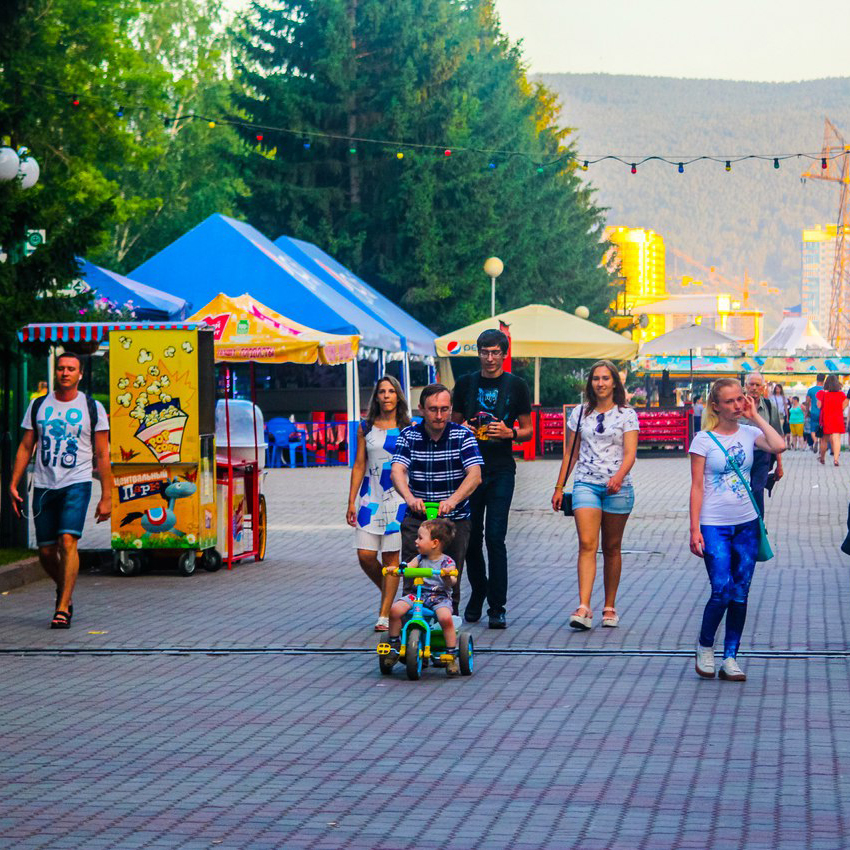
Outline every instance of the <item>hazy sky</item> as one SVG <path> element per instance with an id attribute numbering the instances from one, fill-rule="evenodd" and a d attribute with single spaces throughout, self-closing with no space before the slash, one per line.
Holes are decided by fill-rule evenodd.
<path id="1" fill-rule="evenodd" d="M 841 5 L 801 4 L 792 0 L 631 0 L 496 0 L 504 29 L 512 39 L 523 39 L 525 56 L 532 72 L 608 73 L 778 82 L 850 76 L 850 54 L 846 48 L 850 33 L 850 17 L 838 11 Z"/>
<path id="2" fill-rule="evenodd" d="M 505 32 L 514 40 L 522 39 L 526 60 L 532 73 L 556 72 L 625 74 L 779 82 L 850 76 L 850 18 L 839 3 L 801 5 L 793 0 L 559 0 L 495 0 Z M 249 0 L 223 0 L 230 11 L 244 8 Z"/>

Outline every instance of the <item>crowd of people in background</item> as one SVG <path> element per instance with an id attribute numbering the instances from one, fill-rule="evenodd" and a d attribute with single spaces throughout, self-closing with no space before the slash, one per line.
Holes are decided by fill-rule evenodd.
<path id="1" fill-rule="evenodd" d="M 428 588 L 446 636 L 447 652 L 456 654 L 456 631 L 463 619 L 473 624 L 483 617 L 485 603 L 489 629 L 507 628 L 508 574 L 507 531 L 516 473 L 512 444 L 533 438 L 528 385 L 503 369 L 509 341 L 503 332 L 489 329 L 478 340 L 479 369 L 459 379 L 453 391 L 434 383 L 421 390 L 418 422 L 413 423 L 397 380 L 386 375 L 377 382 L 358 435 L 357 452 L 350 483 L 347 520 L 355 529 L 355 545 L 362 570 L 381 592 L 376 631 L 388 631 L 392 652 L 397 650 L 400 617 L 410 605 L 412 587 L 405 586 L 398 602 L 398 565 L 418 557 L 451 564 L 458 579 Z M 746 619 L 748 594 L 757 561 L 773 558 L 764 521 L 764 497 L 784 476 L 782 453 L 811 447 L 823 464 L 828 448 L 837 467 L 850 399 L 837 376 L 820 375 L 805 395 L 787 394 L 781 383 L 768 384 L 759 372 L 750 372 L 742 383 L 730 377 L 715 381 L 706 396 L 693 397 L 694 437 L 691 442 L 690 551 L 704 561 L 710 588 L 696 642 L 695 669 L 701 678 L 715 677 L 715 638 L 723 618 L 726 626 L 719 677 L 733 682 L 747 679 L 736 659 Z M 602 627 L 618 628 L 617 596 L 622 568 L 621 541 L 636 499 L 630 474 L 637 455 L 639 419 L 629 404 L 623 377 L 612 362 L 602 359 L 590 367 L 582 399 L 566 421 L 565 450 L 551 497 L 551 508 L 573 518 L 578 540 L 577 572 L 579 604 L 565 624 L 577 631 L 588 631 L 595 625 L 591 598 L 597 572 L 597 551 L 603 555 Z M 470 587 L 465 609 L 460 606 L 464 565 Z M 430 507 L 441 520 L 435 525 L 425 519 Z"/>

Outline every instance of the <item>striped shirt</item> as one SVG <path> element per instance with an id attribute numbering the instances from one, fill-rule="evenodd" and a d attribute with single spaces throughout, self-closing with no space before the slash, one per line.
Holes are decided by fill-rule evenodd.
<path id="1" fill-rule="evenodd" d="M 439 440 L 434 441 L 427 432 L 423 424 L 412 425 L 404 429 L 398 437 L 392 462 L 401 464 L 408 469 L 408 485 L 414 497 L 428 502 L 439 502 L 451 497 L 460 486 L 470 468 L 484 463 L 474 436 L 468 428 L 449 421 Z M 467 519 L 471 516 L 468 500 L 463 500 L 446 518 L 453 520 Z"/>

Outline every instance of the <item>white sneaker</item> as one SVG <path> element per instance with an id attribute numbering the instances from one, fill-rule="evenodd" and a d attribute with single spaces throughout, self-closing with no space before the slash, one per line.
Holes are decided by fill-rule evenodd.
<path id="1" fill-rule="evenodd" d="M 729 657 L 723 660 L 719 674 L 719 678 L 731 681 L 737 681 L 741 682 L 746 681 L 746 676 L 738 664 L 735 658 Z"/>
<path id="2" fill-rule="evenodd" d="M 715 678 L 715 666 L 714 647 L 704 647 L 698 642 L 696 648 L 696 659 L 695 668 L 698 675 L 705 678 Z"/>

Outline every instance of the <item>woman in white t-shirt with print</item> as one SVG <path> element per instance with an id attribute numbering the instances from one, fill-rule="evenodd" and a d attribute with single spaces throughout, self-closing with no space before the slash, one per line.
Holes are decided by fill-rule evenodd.
<path id="1" fill-rule="evenodd" d="M 754 448 L 777 455 L 786 449 L 784 439 L 757 411 L 753 399 L 744 395 L 741 385 L 736 379 L 726 378 L 714 382 L 708 397 L 703 418 L 703 430 L 696 434 L 691 444 L 690 550 L 704 559 L 711 586 L 711 595 L 705 607 L 696 652 L 696 672 L 702 677 L 713 678 L 715 674 L 714 644 L 716 632 L 725 613 L 726 621 L 723 660 L 719 675 L 726 680 L 744 681 L 746 677 L 736 660 L 747 609 L 747 599 L 760 541 L 759 516 L 744 484 L 730 461 L 732 459 L 745 477 L 749 478 Z M 741 417 L 752 424 L 738 424 Z"/>
<path id="2" fill-rule="evenodd" d="M 569 620 L 570 628 L 586 630 L 592 627 L 591 594 L 596 575 L 596 557 L 600 535 L 602 539 L 605 602 L 602 612 L 602 626 L 617 627 L 620 621 L 615 607 L 622 565 L 621 544 L 625 526 L 634 504 L 634 494 L 629 473 L 635 461 L 639 426 L 636 412 L 627 405 L 624 385 L 614 364 L 607 360 L 600 360 L 591 367 L 585 390 L 586 403 L 575 408 L 568 421 L 565 452 L 552 499 L 553 510 L 561 510 L 565 482 L 575 465 L 575 481 L 572 493 L 573 512 L 579 538 L 578 575 L 580 604 Z M 578 443 L 577 459 L 572 446 L 577 439 Z"/>

